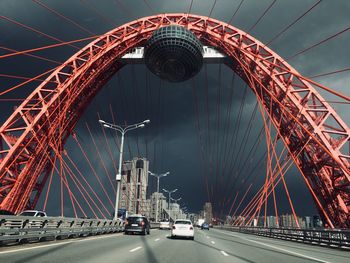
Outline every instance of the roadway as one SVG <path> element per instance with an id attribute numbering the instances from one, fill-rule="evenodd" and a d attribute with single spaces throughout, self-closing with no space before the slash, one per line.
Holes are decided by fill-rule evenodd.
<path id="1" fill-rule="evenodd" d="M 184 262 L 189 263 L 197 263 L 256 262 L 262 263 L 283 262 L 350 262 L 350 251 L 320 247 L 273 239 L 213 229 L 207 230 L 195 230 L 195 241 L 169 238 L 169 231 L 151 230 L 151 235 L 146 236 L 115 234 L 96 236 L 87 238 L 73 239 L 6 247 L 0 247 L 0 262 L 13 263 L 33 262 L 37 263 L 46 262 L 75 263 L 79 262 L 92 263 L 124 262 L 129 263 L 137 262 L 162 263 Z"/>

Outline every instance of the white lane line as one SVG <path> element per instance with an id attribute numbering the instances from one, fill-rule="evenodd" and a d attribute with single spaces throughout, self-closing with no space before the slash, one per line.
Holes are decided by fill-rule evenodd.
<path id="1" fill-rule="evenodd" d="M 157 238 L 156 240 L 155 238 L 155 242 L 159 241 L 160 239 L 161 238 Z"/>
<path id="2" fill-rule="evenodd" d="M 30 250 L 34 250 L 34 249 L 50 247 L 62 245 L 72 243 L 75 241 L 67 241 L 69 242 L 64 242 L 51 244 L 43 245 L 36 247 L 31 247 L 18 249 L 5 251 L 0 252 L 0 254 L 4 254 L 18 252 Z"/>
<path id="3" fill-rule="evenodd" d="M 272 245 L 268 245 L 268 244 L 257 241 L 252 240 L 248 240 L 250 241 L 259 244 L 276 249 L 282 251 L 287 252 L 287 253 L 296 255 L 304 258 L 309 259 L 316 261 L 318 261 L 324 263 L 331 263 L 328 261 L 317 258 L 309 256 L 299 253 L 295 252 L 285 249 L 277 247 Z"/>
<path id="4" fill-rule="evenodd" d="M 213 244 L 215 244 L 215 242 L 213 241 L 210 242 Z"/>
<path id="5" fill-rule="evenodd" d="M 118 236 L 122 235 L 120 234 L 115 234 L 113 235 L 103 236 L 86 238 L 79 240 L 75 240 L 65 241 L 57 243 L 43 245 L 31 247 L 15 249 L 12 250 L 2 251 L 0 253 L 1 254 L 13 253 L 18 252 L 31 250 L 43 248 L 50 247 L 58 246 L 73 243 L 84 242 L 98 239 L 107 238 Z"/>
<path id="6" fill-rule="evenodd" d="M 222 255 L 223 254 L 225 256 L 230 256 L 224 251 L 220 251 Z"/>
<path id="7" fill-rule="evenodd" d="M 325 260 L 309 256 L 300 253 L 285 249 L 271 245 L 261 242 L 254 240 L 253 240 L 243 237 L 232 234 L 230 235 L 232 236 L 243 239 L 244 240 L 259 244 L 265 246 L 270 247 L 274 249 L 282 251 L 292 255 L 294 255 L 308 259 L 315 261 L 321 262 L 324 263 L 330 263 L 330 262 Z"/>
<path id="8" fill-rule="evenodd" d="M 209 239 L 209 236 L 206 236 L 207 239 Z"/>
<path id="9" fill-rule="evenodd" d="M 93 237 L 85 239 L 83 239 L 75 241 L 73 239 L 73 242 L 84 242 L 92 240 L 100 239 L 107 238 L 103 236 L 99 236 L 97 237 Z M 120 235 L 122 234 L 117 234 Z"/>
<path id="10" fill-rule="evenodd" d="M 129 252 L 134 252 L 142 248 L 140 245 L 139 247 L 137 247 L 133 249 L 129 250 Z"/>

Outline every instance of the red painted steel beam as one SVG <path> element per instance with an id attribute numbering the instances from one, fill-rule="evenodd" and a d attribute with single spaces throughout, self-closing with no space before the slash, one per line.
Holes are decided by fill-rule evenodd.
<path id="1" fill-rule="evenodd" d="M 329 225 L 336 227 L 350 227 L 350 164 L 350 156 L 349 149 L 344 147 L 350 143 L 350 129 L 336 112 L 317 91 L 315 83 L 302 76 L 279 56 L 263 44 L 248 34 L 228 24 L 211 18 L 188 14 L 162 14 L 139 19 L 123 25 L 108 32 L 89 44 L 74 55 L 58 68 L 17 108 L 0 129 L 0 137 L 3 148 L 0 166 L 0 208 L 16 212 L 25 208 L 27 203 L 31 203 L 31 192 L 38 188 L 37 181 L 46 170 L 50 162 L 40 162 L 42 151 L 46 151 L 46 157 L 54 153 L 53 146 L 41 147 L 51 141 L 62 142 L 71 134 L 80 116 L 97 93 L 116 71 L 124 65 L 118 63 L 118 59 L 134 47 L 143 46 L 152 33 L 160 27 L 176 24 L 188 28 L 205 44 L 213 46 L 225 53 L 231 59 L 227 64 L 247 83 L 262 102 L 266 111 L 272 108 L 270 117 L 284 140 L 285 145 L 292 155 L 296 165 L 305 177 L 306 183 L 319 201 L 317 205 L 324 218 L 328 218 Z M 59 124 L 63 130 L 62 134 L 63 138 L 55 138 L 60 129 Z M 302 154 L 296 154 L 301 147 L 303 150 Z M 42 169 L 38 169 L 39 162 Z"/>

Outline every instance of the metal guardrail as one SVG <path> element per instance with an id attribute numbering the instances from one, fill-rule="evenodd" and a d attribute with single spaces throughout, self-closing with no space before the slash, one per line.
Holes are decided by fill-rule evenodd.
<path id="1" fill-rule="evenodd" d="M 274 228 L 252 227 L 221 226 L 218 226 L 215 228 L 231 231 L 267 237 L 286 240 L 306 243 L 323 246 L 335 247 L 342 248 L 346 248 L 350 249 L 350 229 L 306 229 L 284 228 Z"/>
<path id="2" fill-rule="evenodd" d="M 9 216 L 0 216 L 0 244 L 13 243 L 15 242 L 22 243 L 29 241 L 41 241 L 53 239 L 60 239 L 76 237 L 81 237 L 102 234 L 113 233 L 122 231 L 122 223 L 120 220 L 88 219 L 73 218 L 51 217 L 37 217 L 15 216 Z"/>
<path id="3" fill-rule="evenodd" d="M 57 217 L 38 217 L 16 216 L 0 216 L 0 245 L 10 243 L 24 243 L 30 241 L 41 241 L 79 237 L 83 237 L 95 235 L 114 233 L 123 231 L 124 226 L 122 220 L 92 219 L 71 218 Z M 151 223 L 151 228 L 159 228 L 159 223 Z"/>

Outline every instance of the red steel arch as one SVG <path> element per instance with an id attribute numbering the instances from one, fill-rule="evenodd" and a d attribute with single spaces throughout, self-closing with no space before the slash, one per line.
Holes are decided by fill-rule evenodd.
<path id="1" fill-rule="evenodd" d="M 262 43 L 246 33 L 228 24 L 211 18 L 189 14 L 162 14 L 139 19 L 121 26 L 101 36 L 79 51 L 53 72 L 14 112 L 0 128 L 1 143 L 3 148 L 0 154 L 0 208 L 16 212 L 35 206 L 52 166 L 54 155 L 62 155 L 64 142 L 72 133 L 79 118 L 89 103 L 103 86 L 123 65 L 118 59 L 132 48 L 143 45 L 157 28 L 174 24 L 189 28 L 204 44 L 216 47 L 230 58 L 228 64 L 241 78 L 247 82 L 258 98 L 263 104 L 285 144 L 296 165 L 300 170 L 320 212 L 330 227 L 350 227 L 350 182 L 349 149 L 343 149 L 349 144 L 350 130 L 334 110 L 321 96 L 310 81 L 303 77 L 279 56 Z"/>

